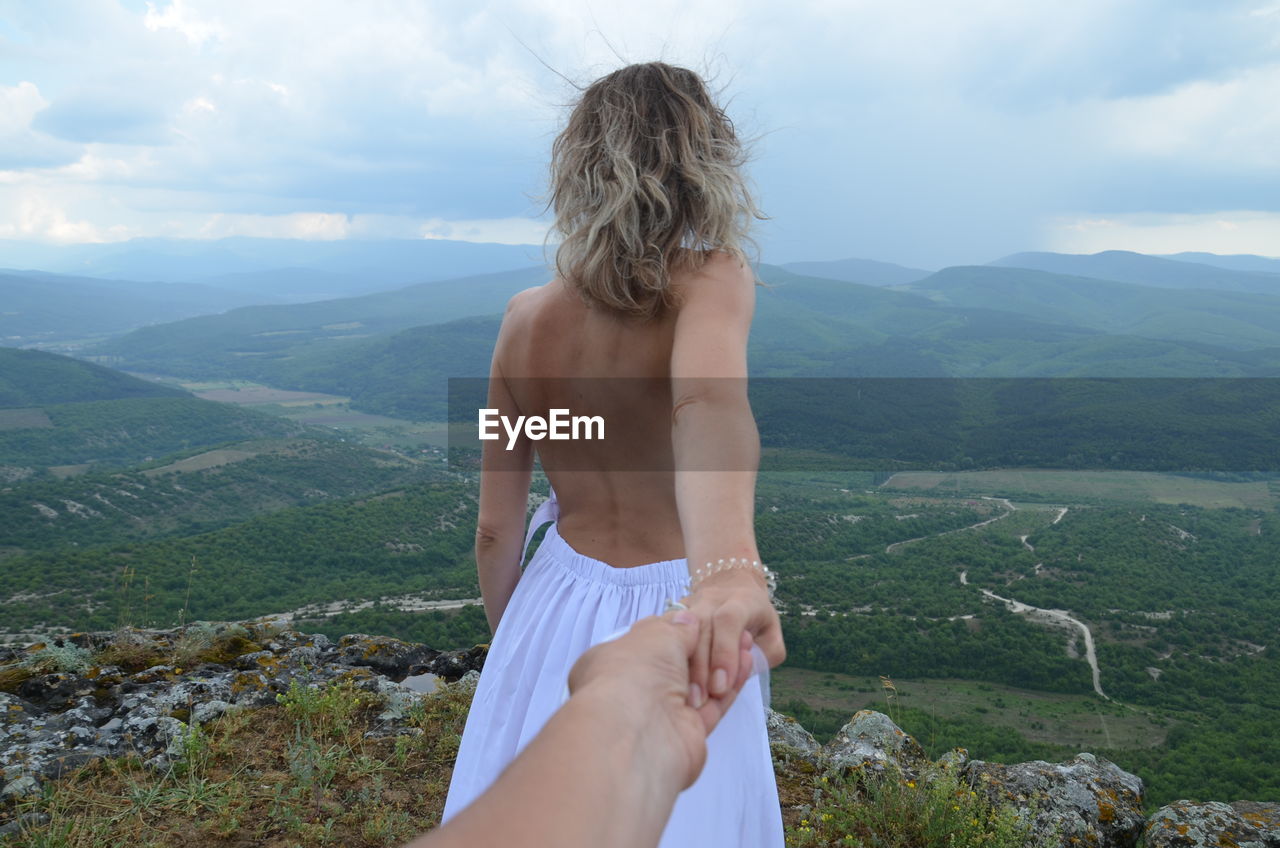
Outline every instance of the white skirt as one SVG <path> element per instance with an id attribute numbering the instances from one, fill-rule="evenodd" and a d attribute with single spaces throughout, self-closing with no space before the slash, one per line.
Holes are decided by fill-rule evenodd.
<path id="1" fill-rule="evenodd" d="M 667 599 L 687 595 L 689 577 L 685 559 L 619 569 L 576 552 L 558 535 L 554 522 L 517 584 L 492 641 L 477 687 L 462 737 L 442 820 L 447 821 L 485 791 L 564 702 L 568 672 L 578 657 L 590 647 L 617 635 L 641 618 L 663 613 Z M 695 783 L 679 795 L 660 842 L 661 848 L 712 848 L 716 846 L 775 848 L 784 844 L 783 826 L 766 728 L 764 703 L 767 681 L 760 675 L 751 677 L 709 738 L 707 762 Z M 554 498 L 534 518 L 529 534 L 538 526 L 540 515 L 554 517 Z"/>

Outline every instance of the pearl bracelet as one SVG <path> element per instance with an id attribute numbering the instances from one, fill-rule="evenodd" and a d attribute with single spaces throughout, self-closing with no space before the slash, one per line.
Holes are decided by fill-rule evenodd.
<path id="1" fill-rule="evenodd" d="M 746 558 L 730 557 L 727 561 L 722 558 L 713 563 L 709 561 L 703 566 L 694 569 L 690 587 L 691 593 L 701 582 L 715 573 L 734 568 L 750 567 L 760 572 L 765 579 L 770 599 L 774 598 L 777 582 L 776 573 L 757 560 L 747 560 Z"/>

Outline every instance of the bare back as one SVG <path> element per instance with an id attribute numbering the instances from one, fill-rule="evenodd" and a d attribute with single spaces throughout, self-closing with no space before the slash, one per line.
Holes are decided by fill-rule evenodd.
<path id="1" fill-rule="evenodd" d="M 500 373 L 520 414 L 546 416 L 551 409 L 585 409 L 604 418 L 607 428 L 604 440 L 538 441 L 536 449 L 560 503 L 559 534 L 577 551 L 620 568 L 685 556 L 678 512 L 673 468 L 671 366 L 679 308 L 651 321 L 638 321 L 586 303 L 558 277 L 545 285 L 519 293 L 508 307 L 494 358 L 495 373 Z M 701 273 L 723 271 L 719 266 L 732 260 L 714 254 Z M 698 280 L 672 279 L 677 292 Z"/>

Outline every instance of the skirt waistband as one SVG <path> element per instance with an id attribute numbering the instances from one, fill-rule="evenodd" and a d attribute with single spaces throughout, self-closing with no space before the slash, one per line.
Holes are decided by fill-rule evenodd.
<path id="1" fill-rule="evenodd" d="M 552 521 L 530 565 L 546 556 L 556 564 L 567 569 L 579 577 L 591 581 L 623 586 L 634 586 L 660 584 L 686 589 L 690 579 L 686 559 L 667 560 L 626 568 L 616 567 L 580 553 L 571 547 L 558 533 L 556 523 Z"/>

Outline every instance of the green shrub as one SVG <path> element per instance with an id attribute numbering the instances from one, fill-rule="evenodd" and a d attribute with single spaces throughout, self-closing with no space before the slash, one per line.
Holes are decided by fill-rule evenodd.
<path id="1" fill-rule="evenodd" d="M 993 807 L 952 770 L 931 765 L 917 780 L 891 769 L 880 775 L 854 768 L 851 774 L 829 774 L 818 781 L 811 813 L 787 834 L 787 844 L 799 846 L 859 846 L 881 848 L 1026 848 L 1040 848 L 1029 832 L 1032 815 L 1009 806 Z M 1044 848 L 1053 843 L 1044 841 Z"/>

